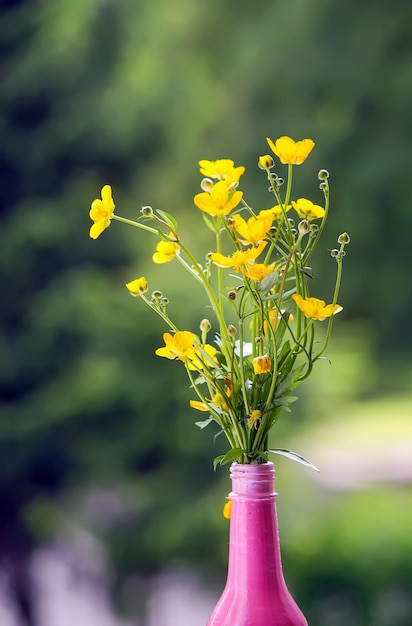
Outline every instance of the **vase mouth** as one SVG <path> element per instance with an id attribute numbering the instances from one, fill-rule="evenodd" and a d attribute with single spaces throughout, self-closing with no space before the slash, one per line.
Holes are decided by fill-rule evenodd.
<path id="1" fill-rule="evenodd" d="M 241 463 L 233 462 L 230 469 L 232 470 L 248 472 L 264 472 L 266 473 L 271 471 L 271 470 L 275 471 L 273 462 L 267 462 L 259 464 L 246 464 Z"/>
<path id="2" fill-rule="evenodd" d="M 257 465 L 233 463 L 230 468 L 230 475 L 232 482 L 232 490 L 229 496 L 234 499 L 245 498 L 254 498 L 263 499 L 272 498 L 276 496 L 276 492 L 274 491 L 275 471 L 273 463 L 269 462 Z"/>
<path id="3" fill-rule="evenodd" d="M 273 462 L 267 462 L 260 464 L 256 465 L 248 464 L 242 464 L 235 462 L 230 465 L 230 473 L 231 477 L 249 476 L 273 479 L 275 475 L 275 470 Z"/>

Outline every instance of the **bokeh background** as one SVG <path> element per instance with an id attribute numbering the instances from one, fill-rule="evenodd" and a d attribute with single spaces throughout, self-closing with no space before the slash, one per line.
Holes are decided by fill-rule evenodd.
<path id="1" fill-rule="evenodd" d="M 133 218 L 146 203 L 176 214 L 194 241 L 201 222 L 191 200 L 199 187 L 198 159 L 231 158 L 247 167 L 241 187 L 255 205 L 268 206 L 267 192 L 255 159 L 267 151 L 265 136 L 312 137 L 317 147 L 296 176 L 297 192 L 321 201 L 316 172 L 323 166 L 330 171 L 332 209 L 325 234 L 314 263 L 318 295 L 327 299 L 332 287 L 334 266 L 328 251 L 343 230 L 351 234 L 340 301 L 343 305 L 328 354 L 333 364 L 319 363 L 310 383 L 300 389 L 300 400 L 281 421 L 273 442 L 308 456 L 322 471 L 318 475 L 285 459 L 277 460 L 278 511 L 286 579 L 312 626 L 409 626 L 412 622 L 412 494 L 411 231 L 410 171 L 412 131 L 412 4 L 407 0 L 289 0 L 207 0 L 3 0 L 0 11 L 0 184 L 1 376 L 0 461 L 0 613 L 2 626 L 91 626 L 203 626 L 225 580 L 228 527 L 220 512 L 230 485 L 225 467 L 214 474 L 211 463 L 223 443 L 195 427 L 184 370 L 153 355 L 166 328 L 141 302 L 128 296 L 123 284 L 145 273 L 151 288 L 164 291 L 179 325 L 195 330 L 203 314 L 185 276 L 174 263 L 160 267 L 150 264 L 154 241 L 116 222 L 96 242 L 88 238 L 90 204 L 105 183 L 112 184 L 119 214 Z"/>

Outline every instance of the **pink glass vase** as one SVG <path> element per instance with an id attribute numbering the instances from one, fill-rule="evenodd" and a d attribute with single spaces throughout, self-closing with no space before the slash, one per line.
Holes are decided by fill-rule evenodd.
<path id="1" fill-rule="evenodd" d="M 259 465 L 247 465 L 234 463 L 231 467 L 232 489 L 230 496 L 232 503 L 230 526 L 229 561 L 226 586 L 206 626 L 307 626 L 307 621 L 291 596 L 286 586 L 282 571 L 275 501 L 274 482 L 275 473 L 273 462 Z"/>

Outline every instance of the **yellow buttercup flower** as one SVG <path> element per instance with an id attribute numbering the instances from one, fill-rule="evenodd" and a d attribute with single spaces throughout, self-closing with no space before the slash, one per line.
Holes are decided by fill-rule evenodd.
<path id="1" fill-rule="evenodd" d="M 156 355 L 174 360 L 179 360 L 186 362 L 194 356 L 200 347 L 200 344 L 193 333 L 189 331 L 178 331 L 173 335 L 169 333 L 164 333 L 163 338 L 166 346 L 157 349 L 155 352 Z"/>
<path id="2" fill-rule="evenodd" d="M 179 252 L 179 246 L 176 242 L 163 241 L 163 240 L 157 243 L 156 252 L 152 255 L 152 259 L 154 263 L 158 264 L 162 264 L 170 262 Z"/>
<path id="3" fill-rule="evenodd" d="M 193 357 L 189 359 L 187 363 L 190 370 L 202 370 L 205 365 L 210 367 L 217 362 L 216 354 L 218 350 L 213 346 L 209 344 L 198 345 L 199 349 Z M 204 353 L 201 352 L 204 351 Z"/>
<path id="4" fill-rule="evenodd" d="M 240 176 L 245 172 L 245 167 L 242 166 L 234 167 L 234 161 L 229 159 L 220 159 L 215 161 L 203 160 L 199 161 L 200 171 L 205 177 L 220 180 L 226 180 L 229 184 L 238 183 Z"/>
<path id="5" fill-rule="evenodd" d="M 300 217 L 309 220 L 323 218 L 325 214 L 325 209 L 309 200 L 304 198 L 300 198 L 296 201 L 292 201 L 292 205 L 295 210 Z"/>
<path id="6" fill-rule="evenodd" d="M 259 214 L 257 217 L 253 216 L 246 221 L 242 216 L 237 213 L 232 216 L 232 222 L 237 232 L 241 237 L 242 244 L 247 244 L 251 243 L 257 245 L 266 238 L 274 220 L 274 215 L 269 212 L 263 214 Z"/>
<path id="7" fill-rule="evenodd" d="M 244 274 L 249 278 L 256 281 L 260 281 L 270 274 L 275 269 L 276 265 L 275 263 L 268 265 L 257 263 L 248 263 L 244 268 Z"/>
<path id="8" fill-rule="evenodd" d="M 326 305 L 325 301 L 312 297 L 304 298 L 299 294 L 294 294 L 292 297 L 298 307 L 304 314 L 308 318 L 315 320 L 323 321 L 327 318 L 332 316 L 343 310 L 343 307 L 337 304 L 330 304 Z"/>
<path id="9" fill-rule="evenodd" d="M 228 410 L 228 406 L 223 395 L 218 391 L 213 397 L 212 401 L 208 400 L 213 405 L 224 410 Z M 202 402 L 195 400 L 189 400 L 190 407 L 203 412 L 210 411 L 210 408 L 207 402 Z"/>
<path id="10" fill-rule="evenodd" d="M 260 410 L 254 409 L 251 413 L 248 420 L 248 425 L 254 425 L 256 429 L 262 416 L 262 414 Z"/>
<path id="11" fill-rule="evenodd" d="M 261 356 L 255 357 L 252 362 L 255 375 L 263 374 L 271 372 L 272 366 L 272 362 L 270 356 L 266 354 Z"/>
<path id="12" fill-rule="evenodd" d="M 282 136 L 274 142 L 270 138 L 266 138 L 269 146 L 274 153 L 280 160 L 282 164 L 300 165 L 304 162 L 312 150 L 315 144 L 311 139 L 304 139 L 297 142 L 287 136 Z"/>
<path id="13" fill-rule="evenodd" d="M 89 214 L 90 217 L 94 223 L 91 227 L 89 233 L 90 238 L 97 239 L 104 230 L 110 226 L 111 219 L 113 215 L 115 206 L 112 196 L 112 189 L 110 185 L 106 185 L 102 187 L 101 194 L 101 199 L 96 199 L 92 202 Z"/>
<path id="14" fill-rule="evenodd" d="M 283 216 L 283 214 L 282 207 L 279 205 L 275 205 L 269 209 L 265 209 L 260 211 L 259 215 L 260 217 L 264 217 L 269 214 L 273 216 L 273 219 L 278 219 Z M 285 213 L 289 211 L 292 207 L 292 206 L 293 205 L 289 204 L 284 208 Z"/>
<path id="15" fill-rule="evenodd" d="M 214 264 L 224 268 L 234 268 L 237 272 L 240 267 L 249 265 L 248 264 L 257 258 L 266 246 L 267 242 L 261 242 L 258 247 L 253 247 L 243 251 L 236 251 L 230 256 L 224 256 L 223 254 L 216 252 L 211 254 L 211 259 Z"/>
<path id="16" fill-rule="evenodd" d="M 126 287 L 133 296 L 138 296 L 146 292 L 147 290 L 147 282 L 145 277 L 141 277 L 130 282 L 125 285 Z"/>
<path id="17" fill-rule="evenodd" d="M 221 180 L 214 185 L 209 192 L 204 192 L 197 194 L 194 198 L 195 205 L 201 210 L 213 216 L 221 216 L 226 215 L 235 208 L 236 208 L 243 196 L 243 192 L 239 191 L 232 191 L 229 187 L 227 181 Z"/>

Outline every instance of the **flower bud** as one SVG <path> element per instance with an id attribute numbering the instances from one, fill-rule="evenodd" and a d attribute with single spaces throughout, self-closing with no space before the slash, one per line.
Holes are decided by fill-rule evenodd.
<path id="1" fill-rule="evenodd" d="M 141 214 L 146 217 L 150 217 L 153 216 L 153 210 L 151 206 L 142 206 L 141 209 Z"/>
<path id="2" fill-rule="evenodd" d="M 200 329 L 201 331 L 206 333 L 210 331 L 211 327 L 211 325 L 210 321 L 206 318 L 204 318 L 200 323 Z"/>
<path id="3" fill-rule="evenodd" d="M 339 244 L 341 244 L 345 245 L 350 243 L 350 238 L 348 234 L 349 233 L 344 232 L 339 236 L 337 240 Z"/>
<path id="4" fill-rule="evenodd" d="M 298 225 L 298 230 L 300 235 L 305 235 L 309 233 L 310 231 L 310 224 L 309 220 L 303 219 L 305 220 L 300 221 Z"/>
<path id="5" fill-rule="evenodd" d="M 339 255 L 339 250 L 337 249 L 332 249 L 330 252 L 331 256 L 334 258 L 338 257 Z"/>
<path id="6" fill-rule="evenodd" d="M 209 191 L 213 188 L 214 184 L 213 180 L 209 178 L 203 178 L 200 184 L 201 189 L 205 192 L 211 192 Z"/>
<path id="7" fill-rule="evenodd" d="M 266 355 L 255 357 L 252 362 L 255 375 L 264 374 L 270 372 L 272 365 L 271 358 L 266 353 Z"/>
<path id="8" fill-rule="evenodd" d="M 228 298 L 231 300 L 235 300 L 237 295 L 236 291 L 234 290 L 232 290 L 228 292 Z"/>
<path id="9" fill-rule="evenodd" d="M 258 162 L 258 167 L 263 170 L 270 169 L 274 166 L 274 162 L 273 158 L 269 155 L 264 155 L 259 157 Z"/>
<path id="10" fill-rule="evenodd" d="M 295 226 L 295 222 L 292 218 L 288 218 L 288 223 L 289 227 L 293 228 Z"/>
<path id="11" fill-rule="evenodd" d="M 169 303 L 169 299 L 165 297 L 163 297 L 160 302 L 160 303 L 162 307 L 166 307 Z"/>
<path id="12" fill-rule="evenodd" d="M 319 186 L 319 190 L 320 189 L 324 192 L 326 192 L 328 188 L 328 186 L 327 182 L 323 181 L 322 181 Z"/>
<path id="13" fill-rule="evenodd" d="M 318 224 L 314 223 L 311 223 L 310 228 L 311 235 L 315 235 L 319 230 L 319 228 Z"/>
<path id="14" fill-rule="evenodd" d="M 236 327 L 230 324 L 229 324 L 227 328 L 227 329 L 229 336 L 234 337 L 236 335 L 237 331 Z"/>
<path id="15" fill-rule="evenodd" d="M 279 187 L 283 185 L 284 183 L 284 179 L 280 177 L 279 176 L 276 180 L 276 185 Z"/>
<path id="16" fill-rule="evenodd" d="M 153 291 L 151 298 L 152 296 L 152 298 L 157 300 L 161 298 L 162 296 L 162 292 L 158 290 L 154 290 L 156 291 Z"/>
<path id="17" fill-rule="evenodd" d="M 318 173 L 318 179 L 321 180 L 327 180 L 329 177 L 329 172 L 325 169 L 321 169 Z"/>

